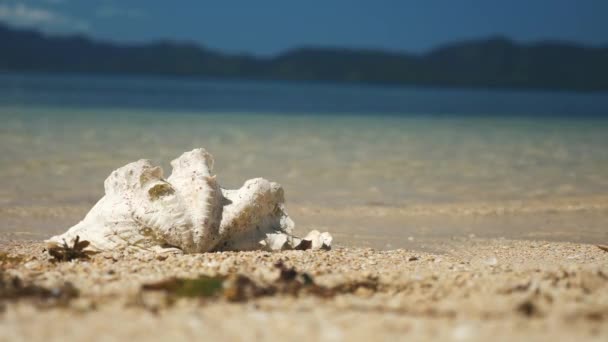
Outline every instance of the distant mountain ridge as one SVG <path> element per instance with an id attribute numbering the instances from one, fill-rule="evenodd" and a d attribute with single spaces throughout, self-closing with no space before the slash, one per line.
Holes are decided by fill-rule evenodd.
<path id="1" fill-rule="evenodd" d="M 373 83 L 421 86 L 483 88 L 515 88 L 588 91 L 608 91 L 608 47 L 589 47 L 571 43 L 546 41 L 533 44 L 521 44 L 502 37 L 454 43 L 437 48 L 426 54 L 411 54 L 374 50 L 308 47 L 290 50 L 275 57 L 265 58 L 220 53 L 195 44 L 165 41 L 142 44 L 121 44 L 93 40 L 83 36 L 48 36 L 35 31 L 19 30 L 0 25 L 0 71 L 72 72 L 81 73 L 117 73 L 232 78 Z"/>

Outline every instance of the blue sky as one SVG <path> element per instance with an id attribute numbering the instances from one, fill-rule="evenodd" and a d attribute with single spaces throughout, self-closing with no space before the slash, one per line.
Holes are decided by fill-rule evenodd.
<path id="1" fill-rule="evenodd" d="M 81 32 L 96 38 L 137 42 L 160 39 L 169 39 L 194 41 L 208 47 L 235 53 L 274 54 L 297 46 L 337 46 L 359 48 L 377 48 L 416 52 L 423 52 L 443 43 L 459 40 L 501 35 L 520 41 L 531 41 L 546 39 L 577 41 L 594 45 L 608 45 L 608 0 L 320 0 L 219 0 L 215 1 L 191 0 L 0 0 L 0 21 L 13 26 L 35 28 L 48 32 Z"/>

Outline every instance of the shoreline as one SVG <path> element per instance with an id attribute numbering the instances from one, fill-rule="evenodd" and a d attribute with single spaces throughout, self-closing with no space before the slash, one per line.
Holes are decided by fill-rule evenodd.
<path id="1" fill-rule="evenodd" d="M 338 244 L 361 248 L 372 248 L 380 250 L 389 250 L 401 248 L 431 252 L 443 252 L 444 242 L 475 237 L 486 239 L 540 240 L 596 244 L 608 244 L 608 233 L 604 223 L 608 221 L 608 196 L 598 195 L 514 201 L 409 204 L 391 205 L 383 203 L 370 203 L 362 205 L 349 205 L 332 207 L 302 203 L 288 203 L 288 212 L 297 224 L 294 233 L 302 235 L 311 230 L 330 231 Z M 62 233 L 82 219 L 94 203 L 23 204 L 0 205 L 0 240 L 43 240 L 53 235 Z"/>
<path id="2" fill-rule="evenodd" d="M 208 337 L 236 340 L 303 338 L 322 340 L 391 340 L 405 336 L 417 339 L 482 340 L 492 339 L 509 340 L 514 338 L 567 340 L 571 339 L 602 340 L 608 335 L 608 253 L 594 245 L 560 242 L 468 238 L 446 243 L 442 254 L 400 249 L 381 251 L 366 248 L 338 247 L 331 251 L 233 252 L 161 256 L 149 253 L 102 253 L 85 260 L 57 263 L 50 262 L 41 241 L 2 241 L 0 251 L 4 257 L 0 267 L 3 277 L 18 277 L 23 283 L 56 289 L 65 282 L 70 282 L 79 294 L 62 305 L 49 305 L 49 300 L 29 297 L 1 300 L 0 335 L 12 340 L 103 339 L 145 338 L 150 339 Z M 244 275 L 257 284 L 273 284 L 279 275 L 275 265 L 279 261 L 309 275 L 315 284 L 328 288 L 350 288 L 348 292 L 338 293 L 330 298 L 323 298 L 307 293 L 269 295 L 234 303 L 224 298 L 179 298 L 168 305 L 167 293 L 142 294 L 142 286 L 175 277 L 191 280 L 202 275 L 213 276 Z M 374 287 L 352 288 L 363 281 L 374 282 Z"/>

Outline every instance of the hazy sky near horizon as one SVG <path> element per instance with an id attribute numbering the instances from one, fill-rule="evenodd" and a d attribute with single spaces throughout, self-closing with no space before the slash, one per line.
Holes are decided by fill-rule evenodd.
<path id="1" fill-rule="evenodd" d="M 81 32 L 96 38 L 137 42 L 162 39 L 194 41 L 208 47 L 234 53 L 274 54 L 290 48 L 302 46 L 334 46 L 358 48 L 376 48 L 415 52 L 424 52 L 438 45 L 456 40 L 482 38 L 492 35 L 502 35 L 520 41 L 534 41 L 544 39 L 575 41 L 593 45 L 608 45 L 608 0 L 313 0 L 301 1 L 279 0 L 176 0 L 0 0 L 0 21 L 17 27 L 35 28 L 48 32 L 72 33 Z"/>

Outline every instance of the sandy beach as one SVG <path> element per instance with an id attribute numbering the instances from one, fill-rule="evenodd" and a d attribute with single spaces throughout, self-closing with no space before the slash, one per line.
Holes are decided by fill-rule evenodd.
<path id="1" fill-rule="evenodd" d="M 0 322 L 0 341 L 40 340 L 117 340 L 134 339 L 159 340 L 197 338 L 231 340 L 390 340 L 403 339 L 426 340 L 543 340 L 550 339 L 556 341 L 591 340 L 604 341 L 608 336 L 608 252 L 595 245 L 556 242 L 463 238 L 444 242 L 442 254 L 400 249 L 384 251 L 362 248 L 335 247 L 332 251 L 232 252 L 184 255 L 132 252 L 96 254 L 88 260 L 53 262 L 40 242 L 3 240 L 1 245 Z M 277 266 L 278 261 L 299 276 L 306 274 L 315 288 L 332 289 L 332 293 L 307 290 L 307 284 L 295 291 L 243 295 L 236 297 L 227 295 L 228 281 L 237 274 L 249 280 L 258 288 L 278 286 L 284 274 Z M 145 290 L 172 279 L 197 279 L 201 276 L 218 277 L 228 276 L 219 295 L 176 296 L 170 289 Z"/>

